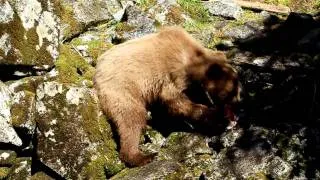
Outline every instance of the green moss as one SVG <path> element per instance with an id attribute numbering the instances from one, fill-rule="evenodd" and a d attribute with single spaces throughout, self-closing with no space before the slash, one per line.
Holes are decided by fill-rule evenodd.
<path id="1" fill-rule="evenodd" d="M 135 27 L 131 26 L 125 22 L 120 22 L 115 25 L 115 29 L 118 33 L 129 32 L 135 29 L 133 28 Z"/>
<path id="2" fill-rule="evenodd" d="M 90 56 L 93 60 L 93 65 L 95 65 L 97 61 L 97 58 L 107 50 L 111 48 L 113 45 L 113 44 L 105 42 L 105 35 L 101 35 L 98 39 L 89 41 L 84 41 L 80 39 L 82 38 L 77 38 L 73 39 L 70 43 L 75 46 L 83 45 L 87 45 L 88 47 L 88 49 L 87 49 Z M 90 74 L 89 77 L 91 76 Z"/>
<path id="3" fill-rule="evenodd" d="M 269 179 L 264 172 L 259 172 L 255 174 L 254 175 L 247 178 L 247 180 L 268 180 Z"/>
<path id="4" fill-rule="evenodd" d="M 24 180 L 30 177 L 31 175 L 30 168 L 31 170 L 31 158 L 27 157 L 22 157 L 17 159 L 16 160 L 14 165 L 13 165 L 11 170 L 8 175 L 8 179 L 23 180 Z"/>
<path id="5" fill-rule="evenodd" d="M 74 14 L 73 7 L 70 5 L 65 3 L 61 0 L 55 0 L 57 1 L 53 1 L 53 3 L 56 15 L 61 19 L 61 24 L 66 25 L 66 26 L 63 30 L 63 34 L 64 38 L 68 38 L 72 37 L 82 31 L 83 31 L 84 27 L 84 24 L 82 24 L 75 19 Z"/>
<path id="6" fill-rule="evenodd" d="M 55 63 L 57 69 L 59 73 L 58 77 L 58 81 L 64 83 L 74 83 L 79 84 L 83 83 L 84 80 L 92 81 L 92 77 L 94 73 L 94 68 L 89 64 L 78 54 L 73 50 L 72 50 L 70 45 L 61 45 L 60 50 L 60 55 L 58 59 Z"/>
<path id="7" fill-rule="evenodd" d="M 15 103 L 12 105 L 11 112 L 12 115 L 11 122 L 14 127 L 20 127 L 25 124 L 27 120 L 33 119 L 31 118 L 30 117 L 32 112 L 34 112 L 34 104 L 35 94 L 32 92 L 27 91 L 23 91 L 24 93 L 24 97 L 21 98 L 19 102 L 20 103 Z M 30 112 L 30 108 L 32 108 L 32 109 Z M 33 123 L 35 123 L 34 121 Z"/>
<path id="8" fill-rule="evenodd" d="M 269 3 L 277 5 L 286 5 L 286 6 L 290 5 L 291 0 L 265 0 L 266 3 Z"/>
<path id="9" fill-rule="evenodd" d="M 318 12 L 319 10 L 320 5 L 320 1 L 318 0 L 310 0 L 306 1 L 296 0 L 264 0 L 265 3 L 268 3 L 278 5 L 282 5 L 287 6 L 291 8 L 291 10 L 298 12 L 313 13 Z"/>
<path id="10" fill-rule="evenodd" d="M 219 44 L 224 40 L 228 38 L 224 35 L 223 31 L 219 30 L 214 34 L 214 36 L 212 38 L 211 42 L 206 46 L 211 49 L 215 49 L 215 46 Z"/>
<path id="11" fill-rule="evenodd" d="M 2 55 L 9 65 L 14 63 L 28 65 L 33 65 L 52 64 L 52 57 L 46 49 L 48 44 L 46 40 L 38 50 L 35 48 L 39 45 L 39 38 L 35 26 L 27 31 L 24 28 L 21 20 L 17 14 L 13 14 L 13 20 L 6 24 L 0 23 L 0 34 L 8 33 L 10 36 L 10 40 L 13 48 L 8 52 L 7 56 Z M 22 61 L 17 63 L 18 60 L 22 60 Z M 18 50 L 18 53 L 15 51 Z"/>
<path id="12" fill-rule="evenodd" d="M 244 10 L 242 15 L 240 19 L 237 21 L 241 24 L 245 24 L 247 22 L 252 21 L 256 21 L 254 22 L 258 21 L 258 22 L 263 20 L 262 16 L 258 13 L 256 13 L 252 11 L 246 10 Z"/>
<path id="13" fill-rule="evenodd" d="M 84 172 L 84 177 L 88 178 L 86 179 L 90 179 L 105 180 L 106 178 L 105 169 L 104 167 L 106 163 L 107 160 L 103 157 L 101 157 L 89 163 L 84 169 L 83 174 Z"/>
<path id="14" fill-rule="evenodd" d="M 198 32 L 209 28 L 213 26 L 210 25 L 212 24 L 208 22 L 194 21 L 188 21 L 184 23 L 183 26 L 184 29 L 189 32 Z"/>
<path id="15" fill-rule="evenodd" d="M 94 179 L 101 179 L 101 177 L 111 176 L 117 173 L 124 168 L 124 164 L 120 163 L 118 156 L 118 152 L 116 150 L 116 144 L 112 138 L 113 136 L 110 125 L 104 116 L 101 116 L 97 121 L 93 121 L 92 117 L 98 116 L 96 109 L 95 111 L 96 105 L 88 103 L 81 111 L 83 115 L 84 121 L 82 122 L 83 126 L 89 137 L 92 142 L 101 142 L 101 146 L 97 148 L 98 155 L 97 159 L 89 163 L 89 165 L 85 167 L 84 173 L 91 177 L 94 177 Z M 94 102 L 92 100 L 87 102 Z"/>
<path id="16" fill-rule="evenodd" d="M 43 172 L 39 172 L 35 173 L 35 174 L 31 176 L 30 180 L 53 180 L 53 178 L 52 178 Z"/>
<path id="17" fill-rule="evenodd" d="M 137 2 L 138 6 L 144 10 L 144 11 L 152 7 L 153 6 L 155 6 L 157 2 L 157 0 L 137 0 Z"/>
<path id="18" fill-rule="evenodd" d="M 0 167 L 0 180 L 6 179 L 10 171 L 10 168 L 8 167 Z"/>
<path id="19" fill-rule="evenodd" d="M 37 88 L 39 84 L 39 83 L 43 82 L 44 78 L 41 76 L 31 76 L 29 77 L 28 77 L 21 79 L 17 81 L 15 80 L 11 81 L 7 81 L 5 84 L 9 86 L 15 83 L 20 84 L 14 88 L 14 92 L 23 91 L 27 91 L 35 93 Z"/>
<path id="20" fill-rule="evenodd" d="M 105 43 L 104 41 L 100 40 L 93 40 L 88 43 L 88 51 L 90 55 L 94 60 L 95 64 L 97 59 L 97 58 L 106 51 L 106 50 L 111 48 L 112 46 L 112 44 L 110 43 Z"/>
<path id="21" fill-rule="evenodd" d="M 188 15 L 192 18 L 198 21 L 204 22 L 209 20 L 209 16 L 210 18 L 208 11 L 203 5 L 200 0 L 178 0 L 177 2 Z"/>

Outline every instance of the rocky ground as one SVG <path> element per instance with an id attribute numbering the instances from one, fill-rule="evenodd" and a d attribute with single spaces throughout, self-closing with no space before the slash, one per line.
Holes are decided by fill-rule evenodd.
<path id="1" fill-rule="evenodd" d="M 107 0 L 88 1 L 50 0 L 45 1 L 29 0 L 1 0 L 0 6 L 0 179 L 298 179 L 320 179 L 320 95 L 319 91 L 320 39 L 320 30 L 319 1 L 274 0 L 258 1 L 289 6 L 293 12 L 289 14 L 275 14 L 266 11 L 245 9 L 236 4 L 233 0 L 210 1 L 188 0 Z M 97 57 L 103 52 L 116 44 L 154 32 L 163 25 L 181 25 L 208 48 L 221 50 L 226 52 L 231 62 L 239 71 L 245 92 L 243 101 L 238 112 L 240 116 L 239 125 L 236 129 L 212 136 L 201 134 L 198 129 L 182 121 L 178 123 L 170 123 L 156 113 L 151 113 L 150 126 L 141 139 L 141 148 L 147 152 L 158 152 L 157 159 L 144 167 L 128 168 L 119 160 L 117 136 L 107 117 L 101 112 L 92 82 Z"/>

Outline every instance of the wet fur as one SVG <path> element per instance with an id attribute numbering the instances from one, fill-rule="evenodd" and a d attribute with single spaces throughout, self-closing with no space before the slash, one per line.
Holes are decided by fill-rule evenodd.
<path id="1" fill-rule="evenodd" d="M 105 113 L 110 116 L 117 127 L 120 138 L 120 158 L 131 166 L 141 166 L 151 161 L 154 155 L 145 155 L 138 148 L 140 136 L 146 125 L 147 115 L 147 111 L 146 107 L 154 102 L 159 100 L 167 105 L 170 113 L 188 117 L 195 121 L 209 122 L 215 115 L 216 109 L 200 104 L 193 103 L 183 92 L 192 82 L 199 82 L 212 96 L 216 97 L 223 102 L 227 101 L 231 102 L 235 100 L 237 95 L 237 75 L 230 65 L 227 63 L 225 55 L 221 52 L 213 51 L 205 48 L 182 29 L 177 27 L 167 27 L 157 33 L 151 34 L 135 40 L 128 41 L 112 48 L 99 57 L 94 82 L 99 98 L 102 107 Z"/>

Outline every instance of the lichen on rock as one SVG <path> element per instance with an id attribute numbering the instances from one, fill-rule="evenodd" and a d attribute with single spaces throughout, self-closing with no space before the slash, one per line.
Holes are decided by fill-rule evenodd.
<path id="1" fill-rule="evenodd" d="M 28 1 L 23 0 L 19 1 L 4 1 L 0 3 L 3 7 L 2 13 L 6 16 L 0 22 L 0 32 L 1 36 L 0 41 L 0 64 L 12 64 L 40 66 L 52 66 L 58 55 L 59 37 L 59 18 L 49 9 L 43 9 L 43 4 L 47 2 L 39 2 L 36 0 Z"/>
<path id="2" fill-rule="evenodd" d="M 36 121 L 39 125 L 37 133 L 39 142 L 37 149 L 40 160 L 46 165 L 64 177 L 69 178 L 85 177 L 90 178 L 113 175 L 124 167 L 118 158 L 116 149 L 116 145 L 112 138 L 111 128 L 104 117 L 99 108 L 97 98 L 93 91 L 87 88 L 71 85 L 62 84 L 53 81 L 40 84 L 37 90 L 37 106 Z"/>
<path id="3" fill-rule="evenodd" d="M 5 143 L 10 143 L 17 146 L 21 146 L 22 145 L 22 141 L 21 140 L 15 131 L 10 123 L 11 117 L 11 112 L 10 112 L 12 104 L 12 99 L 11 92 L 8 88 L 4 83 L 0 81 L 0 142 Z"/>

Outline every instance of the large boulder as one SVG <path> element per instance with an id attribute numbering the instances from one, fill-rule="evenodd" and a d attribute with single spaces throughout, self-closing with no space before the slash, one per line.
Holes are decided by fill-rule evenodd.
<path id="1" fill-rule="evenodd" d="M 123 10 L 122 6 L 118 1 L 114 0 L 110 0 L 106 1 L 102 0 L 92 1 L 84 1 L 78 0 L 74 1 L 64 0 L 60 2 L 56 2 L 56 13 L 60 16 L 61 20 L 62 39 L 69 39 L 79 34 L 85 30 L 91 25 L 96 24 L 103 22 L 107 22 L 113 19 L 120 13 L 120 15 Z"/>
<path id="2" fill-rule="evenodd" d="M 48 66 L 52 66 L 59 54 L 58 52 L 59 38 L 59 18 L 55 15 L 51 2 L 47 2 L 34 0 L 28 1 L 27 0 L 11 1 L 4 0 L 0 2 L 0 64 L 28 65 L 35 66 L 40 66 L 40 68 L 48 68 Z"/>
<path id="3" fill-rule="evenodd" d="M 10 122 L 11 120 L 11 114 L 10 110 L 12 105 L 12 96 L 11 92 L 8 88 L 4 83 L 0 81 L 0 142 L 3 143 L 7 143 L 12 144 L 17 146 L 21 146 L 22 145 L 22 141 L 21 140 L 13 128 Z"/>
<path id="4" fill-rule="evenodd" d="M 99 109 L 97 98 L 93 91 L 87 88 L 79 87 L 72 85 L 61 84 L 54 81 L 41 83 L 37 89 L 36 106 L 36 122 L 38 123 L 37 138 L 37 153 L 40 161 L 63 177 L 72 179 L 77 178 L 104 178 L 113 175 L 122 169 L 123 165 L 118 158 L 115 144 L 110 126 Z"/>

